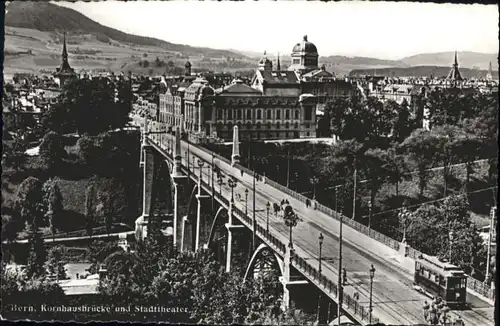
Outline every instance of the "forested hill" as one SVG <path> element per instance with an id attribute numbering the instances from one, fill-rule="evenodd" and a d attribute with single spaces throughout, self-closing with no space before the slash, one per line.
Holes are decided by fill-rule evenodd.
<path id="1" fill-rule="evenodd" d="M 125 33 L 115 29 L 104 26 L 74 10 L 56 5 L 51 3 L 39 1 L 15 1 L 7 3 L 5 19 L 5 25 L 8 26 L 39 30 L 47 32 L 61 32 L 65 31 L 69 33 L 80 34 L 91 34 L 96 36 L 101 40 L 108 43 L 110 39 L 124 43 L 146 46 L 155 46 L 170 51 L 175 51 L 180 52 L 186 55 L 192 55 L 201 54 L 208 57 L 228 57 L 241 58 L 245 56 L 240 53 L 230 52 L 232 51 L 188 46 L 189 45 L 176 44 L 153 38 L 134 35 Z"/>

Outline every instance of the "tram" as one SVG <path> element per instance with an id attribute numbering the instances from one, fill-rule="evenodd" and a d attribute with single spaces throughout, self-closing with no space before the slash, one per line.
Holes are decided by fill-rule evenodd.
<path id="1" fill-rule="evenodd" d="M 414 284 L 423 292 L 427 292 L 442 299 L 449 307 L 453 307 L 462 308 L 466 306 L 466 295 L 467 275 L 459 267 L 447 262 L 441 261 L 436 257 L 423 255 L 415 261 L 415 265 Z"/>

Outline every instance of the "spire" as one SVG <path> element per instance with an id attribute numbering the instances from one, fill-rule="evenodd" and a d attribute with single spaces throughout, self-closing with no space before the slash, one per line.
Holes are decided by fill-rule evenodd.
<path id="1" fill-rule="evenodd" d="M 277 71 L 281 71 L 280 60 L 279 53 L 278 51 L 277 62 Z M 491 67 L 491 62 L 490 64 L 490 69 Z"/>
<path id="2" fill-rule="evenodd" d="M 463 79 L 459 71 L 458 66 L 457 51 L 455 51 L 454 62 L 454 63 L 447 77 L 448 80 L 457 81 L 462 81 Z"/>
<path id="3" fill-rule="evenodd" d="M 58 70 L 58 72 L 69 72 L 73 73 L 73 69 L 70 66 L 68 60 L 68 56 L 66 42 L 66 32 L 64 32 L 63 37 L 63 42 L 62 57 L 62 61 L 60 66 Z"/>

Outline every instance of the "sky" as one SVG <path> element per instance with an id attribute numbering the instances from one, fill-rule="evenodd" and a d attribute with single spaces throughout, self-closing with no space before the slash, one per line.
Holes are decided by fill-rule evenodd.
<path id="1" fill-rule="evenodd" d="M 233 49 L 244 51 L 290 54 L 294 45 L 302 40 L 304 35 L 317 46 L 320 56 L 337 55 L 374 57 L 384 59 L 396 59 L 420 53 L 451 51 L 465 51 L 498 53 L 498 7 L 494 5 L 438 4 L 410 3 L 359 2 L 279 1 L 263 1 L 251 2 L 146 1 L 124 2 L 113 1 L 91 2 L 60 2 L 56 3 L 76 10 L 99 23 L 128 33 L 158 38 L 169 42 L 222 49 Z"/>

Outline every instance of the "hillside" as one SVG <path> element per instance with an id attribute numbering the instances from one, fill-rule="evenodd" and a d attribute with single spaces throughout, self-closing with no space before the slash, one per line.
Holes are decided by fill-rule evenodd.
<path id="1" fill-rule="evenodd" d="M 442 66 L 451 67 L 454 59 L 454 51 L 447 51 L 449 52 L 429 53 L 419 54 L 403 58 L 398 60 L 406 66 Z M 491 62 L 494 70 L 498 70 L 498 59 L 497 54 L 481 53 L 466 51 L 459 51 L 457 54 L 459 66 L 474 69 L 482 69 L 487 70 L 490 62 Z"/>
<path id="2" fill-rule="evenodd" d="M 438 66 L 417 66 L 415 67 L 400 68 L 396 67 L 375 69 L 354 69 L 350 72 L 349 76 L 373 75 L 373 74 L 393 77 L 414 76 L 416 77 L 423 76 L 446 77 L 450 71 L 450 67 Z M 464 78 L 485 78 L 488 70 L 483 70 L 464 68 L 459 68 L 461 73 Z M 493 71 L 493 76 L 498 78 L 498 71 Z"/>
<path id="3" fill-rule="evenodd" d="M 179 52 L 186 56 L 202 54 L 207 57 L 227 57 L 244 58 L 244 55 L 226 50 L 220 50 L 207 48 L 195 47 L 167 42 L 159 39 L 128 34 L 115 29 L 104 26 L 90 19 L 77 11 L 46 2 L 18 1 L 8 3 L 5 18 L 5 25 L 7 26 L 31 29 L 47 32 L 60 32 L 65 31 L 72 34 L 90 34 L 95 36 L 101 41 L 106 43 L 112 40 L 131 45 L 158 47 L 165 50 Z"/>

